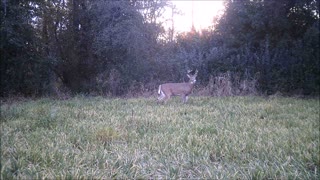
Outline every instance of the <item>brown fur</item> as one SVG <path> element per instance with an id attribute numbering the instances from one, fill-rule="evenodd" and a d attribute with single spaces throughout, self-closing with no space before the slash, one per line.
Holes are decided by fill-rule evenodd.
<path id="1" fill-rule="evenodd" d="M 197 71 L 196 72 L 194 75 L 190 75 L 188 74 L 189 79 L 190 79 L 188 83 L 168 83 L 160 85 L 159 88 L 158 92 L 160 96 L 158 98 L 159 101 L 163 101 L 165 102 L 170 99 L 171 96 L 181 96 L 182 99 L 184 103 L 186 103 L 188 98 L 188 95 L 191 94 L 193 88 L 196 81 Z"/>

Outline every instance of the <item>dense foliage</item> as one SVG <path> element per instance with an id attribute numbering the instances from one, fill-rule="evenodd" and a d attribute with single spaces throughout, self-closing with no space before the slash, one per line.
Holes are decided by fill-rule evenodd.
<path id="1" fill-rule="evenodd" d="M 1 58 L 1 97 L 19 94 L 28 96 L 33 95 L 55 95 L 61 92 L 80 93 L 89 93 L 103 95 L 121 95 L 136 91 L 145 91 L 155 89 L 158 83 L 165 81 L 184 81 L 186 69 L 199 69 L 199 83 L 204 87 L 211 83 L 210 79 L 222 73 L 229 73 L 234 86 L 245 80 L 250 81 L 254 80 L 256 88 L 262 93 L 272 94 L 278 91 L 285 93 L 314 94 L 319 93 L 320 76 L 319 47 L 319 0 L 248 1 L 225 1 L 226 9 L 224 14 L 213 23 L 215 27 L 199 32 L 192 30 L 188 33 L 177 35 L 174 39 L 168 37 L 171 32 L 166 32 L 162 24 L 161 17 L 164 10 L 170 3 L 166 1 L 157 0 L 151 1 L 124 0 L 120 1 L 90 0 L 17 0 L 13 1 L 1 1 L 1 44 L 0 48 Z"/>
<path id="2" fill-rule="evenodd" d="M 219 22 L 213 41 L 213 43 L 217 43 L 218 50 L 222 51 L 224 62 L 228 65 L 234 64 L 232 72 L 240 72 L 245 76 L 252 77 L 258 73 L 258 82 L 261 91 L 266 91 L 273 94 L 275 91 L 288 92 L 295 90 L 301 91 L 305 94 L 309 94 L 313 92 L 319 92 L 320 75 L 319 70 L 320 65 L 319 60 L 319 2 L 311 0 L 299 1 L 286 0 L 284 1 L 268 1 L 262 2 L 258 1 L 254 1 L 238 3 L 227 3 L 226 12 Z M 210 61 L 212 68 L 218 68 L 220 65 L 215 63 L 220 60 L 220 56 L 216 61 Z"/>

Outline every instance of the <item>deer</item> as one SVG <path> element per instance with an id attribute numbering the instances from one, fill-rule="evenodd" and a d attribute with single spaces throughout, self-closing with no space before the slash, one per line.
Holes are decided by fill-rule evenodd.
<path id="1" fill-rule="evenodd" d="M 193 88 L 196 81 L 198 70 L 196 70 L 194 74 L 189 74 L 193 71 L 188 70 L 187 73 L 188 79 L 189 77 L 189 82 L 185 83 L 167 83 L 159 85 L 158 94 L 159 94 L 158 101 L 159 102 L 165 102 L 170 99 L 171 96 L 181 96 L 183 103 L 186 103 L 188 99 L 188 95 L 191 94 Z"/>

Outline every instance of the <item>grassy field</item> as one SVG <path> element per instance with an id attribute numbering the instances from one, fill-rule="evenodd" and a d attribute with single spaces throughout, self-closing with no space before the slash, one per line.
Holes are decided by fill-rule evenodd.
<path id="1" fill-rule="evenodd" d="M 319 100 L 311 99 L 244 97 L 227 97 L 223 98 L 191 97 L 188 104 L 182 104 L 178 98 L 171 99 L 167 104 L 157 104 L 154 99 L 108 99 L 100 97 L 87 98 L 80 96 L 67 100 L 61 100 L 43 99 L 1 104 L 1 179 L 38 179 L 43 178 L 56 179 L 103 178 L 107 179 L 114 178 L 157 178 L 242 179 L 263 179 L 267 178 L 278 179 L 320 179 L 319 127 Z"/>

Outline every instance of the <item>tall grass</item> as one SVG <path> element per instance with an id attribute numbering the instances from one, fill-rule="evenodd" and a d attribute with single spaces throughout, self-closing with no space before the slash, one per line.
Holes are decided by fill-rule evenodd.
<path id="1" fill-rule="evenodd" d="M 1 179 L 38 179 L 47 178 L 51 179 L 106 178 L 180 178 L 219 179 L 223 178 L 242 179 L 264 179 L 269 178 L 276 179 L 319 179 L 320 160 L 319 155 L 319 101 L 314 99 L 272 98 L 266 99 L 259 97 L 234 97 L 218 98 L 196 97 L 191 98 L 188 104 L 181 104 L 179 99 L 175 98 L 163 105 L 156 103 L 154 99 L 106 99 L 101 97 L 87 98 L 79 96 L 72 99 L 63 101 L 46 99 L 1 105 Z"/>

